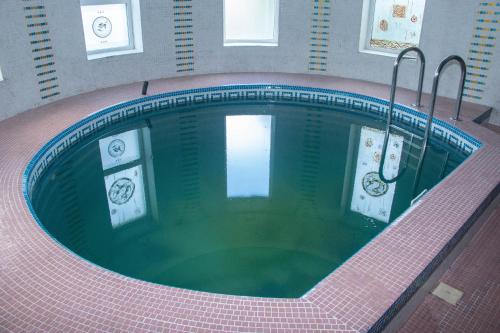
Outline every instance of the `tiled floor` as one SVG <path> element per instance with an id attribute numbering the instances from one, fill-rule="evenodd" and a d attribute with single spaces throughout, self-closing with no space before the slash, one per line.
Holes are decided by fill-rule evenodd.
<path id="1" fill-rule="evenodd" d="M 76 121 L 102 108 L 121 101 L 140 97 L 141 84 L 132 84 L 80 95 L 53 103 L 0 122 L 0 332 L 155 332 L 162 331 L 185 332 L 364 332 L 384 322 L 387 313 L 397 309 L 396 301 L 421 279 L 423 270 L 437 261 L 458 235 L 465 231 L 481 206 L 498 187 L 500 176 L 500 136 L 471 121 L 486 108 L 465 103 L 461 121 L 452 123 L 482 141 L 484 145 L 438 186 L 429 192 L 411 212 L 392 225 L 303 297 L 296 299 L 268 299 L 211 294 L 156 285 L 128 278 L 93 265 L 68 252 L 41 230 L 30 213 L 22 193 L 23 172 L 28 162 L 44 143 Z M 150 93 L 237 83 L 267 83 L 299 85 L 343 90 L 387 99 L 389 87 L 371 83 L 321 76 L 274 74 L 222 74 L 154 81 L 150 83 Z M 438 118 L 449 121 L 453 100 L 439 99 L 436 114 Z M 414 100 L 414 93 L 402 89 L 398 94 L 398 101 L 409 105 Z M 495 285 L 485 285 L 477 292 L 488 293 L 494 291 Z M 424 96 L 425 104 L 430 96 Z"/>
<path id="2" fill-rule="evenodd" d="M 500 239 L 500 204 L 495 209 L 485 223 L 463 251 L 439 280 L 465 293 L 458 303 L 454 306 L 431 294 L 426 295 L 424 302 L 420 305 L 400 331 L 400 333 L 427 332 L 460 332 L 489 333 L 500 332 L 500 253 L 499 249 Z"/>
<path id="3" fill-rule="evenodd" d="M 496 133 L 500 134 L 500 126 L 492 124 L 487 123 L 485 124 L 481 124 L 485 127 Z"/>

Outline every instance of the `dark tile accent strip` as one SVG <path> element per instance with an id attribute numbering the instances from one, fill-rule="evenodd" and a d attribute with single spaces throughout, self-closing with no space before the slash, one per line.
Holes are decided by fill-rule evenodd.
<path id="1" fill-rule="evenodd" d="M 31 50 L 33 55 L 34 66 L 36 77 L 40 79 L 37 81 L 39 88 L 40 98 L 43 100 L 60 95 L 60 85 L 57 83 L 58 79 L 55 66 L 53 47 L 52 48 L 49 26 L 43 0 L 23 0 L 23 8 L 25 12 L 25 18 L 28 35 L 30 39 Z"/>
<path id="2" fill-rule="evenodd" d="M 464 88 L 464 97 L 470 101 L 475 103 L 483 98 L 485 90 L 489 70 L 492 65 L 496 43 L 496 36 L 499 28 L 500 12 L 500 1 L 480 1 L 477 6 L 474 19 L 474 25 L 467 58 L 467 75 L 466 84 Z"/>
<path id="3" fill-rule="evenodd" d="M 176 69 L 177 73 L 194 72 L 194 40 L 192 6 L 192 0 L 173 0 L 174 30 L 174 40 L 176 60 Z"/>
<path id="4" fill-rule="evenodd" d="M 312 4 L 312 12 L 310 36 L 308 41 L 309 45 L 308 70 L 314 72 L 326 72 L 327 70 L 329 45 L 330 45 L 330 29 L 331 25 L 330 18 L 331 4 L 330 0 L 311 0 Z"/>

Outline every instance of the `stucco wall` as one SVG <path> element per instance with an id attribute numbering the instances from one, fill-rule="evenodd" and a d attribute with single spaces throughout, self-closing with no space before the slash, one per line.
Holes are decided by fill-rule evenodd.
<path id="1" fill-rule="evenodd" d="M 276 72 L 311 73 L 308 67 L 311 44 L 311 19 L 313 15 L 312 2 L 308 0 L 280 1 L 280 31 L 278 47 L 223 47 L 222 0 L 195 0 L 191 1 L 194 44 L 194 71 L 177 74 L 175 47 L 173 0 L 141 0 L 141 9 L 144 53 L 126 55 L 87 61 L 79 4 L 79 0 L 0 0 L 0 64 L 5 80 L 0 83 L 0 120 L 51 101 L 100 88 L 138 81 L 185 75 L 228 72 Z M 330 12 L 329 37 L 326 71 L 314 73 L 360 79 L 389 84 L 391 78 L 393 58 L 358 52 L 363 0 L 332 0 Z M 420 46 L 426 54 L 428 62 L 424 90 L 428 92 L 431 86 L 433 73 L 440 60 L 453 53 L 467 58 L 475 24 L 479 0 L 427 0 Z M 41 98 L 39 79 L 36 75 L 32 39 L 28 35 L 26 6 L 30 4 L 44 4 L 49 30 L 50 44 L 52 48 L 58 95 L 46 99 Z M 488 73 L 480 100 L 474 102 L 500 107 L 500 65 L 500 53 L 493 48 Z M 440 95 L 455 96 L 458 85 L 458 69 L 450 68 L 440 85 Z M 400 86 L 414 88 L 416 83 L 417 64 L 409 60 L 400 71 Z"/>

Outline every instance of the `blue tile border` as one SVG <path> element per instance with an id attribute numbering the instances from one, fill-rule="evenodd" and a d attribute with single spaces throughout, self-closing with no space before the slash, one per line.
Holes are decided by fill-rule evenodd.
<path id="1" fill-rule="evenodd" d="M 342 108 L 350 112 L 382 119 L 386 117 L 389 104 L 387 100 L 338 90 L 297 86 L 256 84 L 250 85 L 242 84 L 192 89 L 159 94 L 145 97 L 117 104 L 98 111 L 70 126 L 52 139 L 39 150 L 29 163 L 24 173 L 25 191 L 30 198 L 34 186 L 47 167 L 62 153 L 86 137 L 104 128 L 133 117 L 171 111 L 182 108 L 203 105 L 216 105 L 232 103 L 274 103 L 315 106 L 320 107 Z M 475 138 L 455 127 L 439 119 L 434 119 L 432 129 L 433 137 L 468 155 L 481 147 L 481 142 Z M 416 129 L 423 129 L 428 115 L 403 105 L 396 104 L 394 110 L 394 119 Z"/>

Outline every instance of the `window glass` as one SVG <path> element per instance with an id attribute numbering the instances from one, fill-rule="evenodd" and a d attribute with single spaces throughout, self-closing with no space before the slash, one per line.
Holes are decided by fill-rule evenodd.
<path id="1" fill-rule="evenodd" d="M 371 30 L 369 33 L 369 47 L 374 48 L 381 48 L 398 50 L 413 46 L 418 46 L 419 44 L 425 5 L 425 0 L 371 0 L 371 23 Z"/>
<path id="2" fill-rule="evenodd" d="M 101 50 L 132 48 L 133 46 L 129 34 L 127 6 L 124 2 L 119 4 L 93 5 L 85 5 L 81 6 L 81 11 L 87 52 L 90 53 Z"/>
<path id="3" fill-rule="evenodd" d="M 278 0 L 224 0 L 224 39 L 225 43 L 242 43 L 246 42 L 277 43 L 278 7 Z"/>

